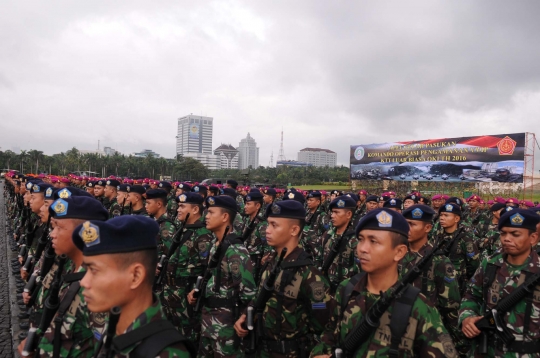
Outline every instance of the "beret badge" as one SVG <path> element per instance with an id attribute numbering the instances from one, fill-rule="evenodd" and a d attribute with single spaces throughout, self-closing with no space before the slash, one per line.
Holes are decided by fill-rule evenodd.
<path id="1" fill-rule="evenodd" d="M 384 211 L 381 211 L 380 213 L 376 215 L 376 217 L 379 223 L 379 227 L 391 227 L 393 218 L 389 214 Z"/>
<path id="2" fill-rule="evenodd" d="M 423 214 L 423 211 L 421 209 L 417 208 L 412 211 L 412 217 L 418 219 L 422 218 Z"/>
<path id="3" fill-rule="evenodd" d="M 453 210 L 453 209 L 452 205 L 449 204 L 445 206 L 445 210 L 449 212 L 452 212 Z"/>
<path id="4" fill-rule="evenodd" d="M 288 198 L 290 199 L 294 199 L 294 193 L 290 192 L 292 193 L 289 193 Z"/>
<path id="5" fill-rule="evenodd" d="M 182 202 L 186 202 L 187 198 L 188 197 L 184 194 L 183 194 L 179 196 L 179 201 Z"/>
<path id="6" fill-rule="evenodd" d="M 510 219 L 512 223 L 512 225 L 516 226 L 520 226 L 522 225 L 524 221 L 524 217 L 518 213 L 517 213 L 513 215 L 512 215 Z"/>
<path id="7" fill-rule="evenodd" d="M 274 204 L 271 209 L 273 214 L 280 214 L 281 210 L 280 206 L 275 204 Z"/>
<path id="8" fill-rule="evenodd" d="M 68 204 L 63 200 L 59 199 L 54 203 L 52 208 L 58 216 L 62 216 L 66 215 L 67 211 Z"/>
<path id="9" fill-rule="evenodd" d="M 208 204 L 211 205 L 215 205 L 215 201 L 214 198 L 210 197 L 208 200 Z"/>
<path id="10" fill-rule="evenodd" d="M 99 229 L 100 228 L 95 225 L 93 225 L 90 221 L 86 221 L 80 231 L 79 234 L 86 246 L 86 247 L 90 247 L 96 245 L 100 243 L 99 234 Z"/>
<path id="11" fill-rule="evenodd" d="M 337 205 L 339 208 L 343 208 L 345 206 L 345 202 L 343 200 L 339 200 L 337 203 Z"/>

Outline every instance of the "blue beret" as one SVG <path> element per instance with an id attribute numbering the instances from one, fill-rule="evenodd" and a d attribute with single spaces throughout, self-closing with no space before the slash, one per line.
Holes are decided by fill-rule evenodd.
<path id="1" fill-rule="evenodd" d="M 259 188 L 253 187 L 255 188 L 250 188 L 250 191 L 248 192 L 253 193 L 251 192 L 256 192 L 260 193 L 261 192 Z"/>
<path id="2" fill-rule="evenodd" d="M 360 201 L 359 200 L 359 199 L 358 195 L 357 195 L 353 193 L 350 193 L 346 194 L 346 196 L 351 198 L 352 199 L 356 202 Z"/>
<path id="3" fill-rule="evenodd" d="M 237 195 L 237 191 L 231 188 L 223 188 L 222 190 L 222 194 L 225 195 L 233 197 L 236 197 Z"/>
<path id="4" fill-rule="evenodd" d="M 128 184 L 121 184 L 117 187 L 117 191 L 120 192 L 128 192 L 128 188 L 131 186 Z"/>
<path id="5" fill-rule="evenodd" d="M 414 203 L 418 203 L 419 199 L 419 197 L 418 196 L 414 194 L 410 194 L 405 197 L 403 201 L 405 201 L 409 199 L 414 201 Z"/>
<path id="6" fill-rule="evenodd" d="M 498 228 L 500 231 L 503 227 L 507 227 L 520 228 L 536 231 L 536 226 L 540 221 L 540 216 L 534 212 L 527 209 L 514 209 L 504 213 L 501 217 L 498 224 Z"/>
<path id="7" fill-rule="evenodd" d="M 54 194 L 59 190 L 53 187 L 55 186 L 48 187 L 45 191 L 44 199 L 47 200 L 55 200 L 54 195 Z"/>
<path id="8" fill-rule="evenodd" d="M 88 221 L 76 227 L 72 235 L 72 239 L 77 248 L 82 251 L 85 256 L 89 256 L 105 254 L 124 253 L 153 249 L 157 248 L 156 237 L 159 232 L 159 225 L 155 220 L 148 217 L 137 215 L 127 215 L 114 218 L 107 221 Z"/>
<path id="9" fill-rule="evenodd" d="M 184 191 L 191 191 L 192 187 L 192 186 L 186 183 L 182 183 L 180 184 L 179 184 L 177 188 L 182 189 Z"/>
<path id="10" fill-rule="evenodd" d="M 378 204 L 379 200 L 379 197 L 375 195 L 369 195 L 366 199 L 366 203 L 369 202 L 374 201 L 372 202 L 377 202 Z"/>
<path id="11" fill-rule="evenodd" d="M 386 200 L 382 207 L 389 208 L 396 208 L 401 209 L 402 207 L 402 200 L 398 198 L 391 198 L 387 200 Z"/>
<path id="12" fill-rule="evenodd" d="M 347 209 L 345 208 L 351 209 L 355 209 L 356 207 L 356 202 L 350 197 L 346 195 L 344 196 L 340 196 L 332 200 L 330 204 L 329 203 L 329 208 L 330 210 L 335 209 Z"/>
<path id="13" fill-rule="evenodd" d="M 246 194 L 245 201 L 247 202 L 251 201 L 262 202 L 263 200 L 263 195 L 258 191 L 254 192 L 250 192 L 247 196 Z"/>
<path id="14" fill-rule="evenodd" d="M 172 185 L 169 182 L 165 181 L 161 181 L 158 186 L 160 188 L 167 189 L 165 190 L 170 190 L 172 189 Z"/>
<path id="15" fill-rule="evenodd" d="M 226 184 L 232 185 L 231 186 L 235 189 L 236 189 L 238 185 L 238 182 L 232 179 L 228 179 L 226 182 Z"/>
<path id="16" fill-rule="evenodd" d="M 303 204 L 305 203 L 305 199 L 303 195 L 300 193 L 296 191 L 292 191 L 287 194 L 284 195 L 283 200 L 284 201 L 290 200 L 294 200 L 299 202 Z"/>
<path id="17" fill-rule="evenodd" d="M 407 237 L 410 229 L 409 225 L 405 218 L 399 212 L 386 208 L 380 208 L 368 212 L 359 222 L 355 230 L 356 237 L 359 233 L 359 232 L 366 229 L 369 230 L 375 230 L 390 231 L 398 233 Z"/>
<path id="18" fill-rule="evenodd" d="M 94 187 L 96 182 L 94 181 L 89 181 L 86 183 L 86 187 L 92 188 Z"/>
<path id="19" fill-rule="evenodd" d="M 96 181 L 95 182 L 94 186 L 104 186 L 106 185 L 106 181 L 102 179 Z"/>
<path id="20" fill-rule="evenodd" d="M 84 190 L 74 187 L 67 187 L 63 188 L 54 190 L 53 194 L 53 198 L 54 200 L 59 199 L 64 199 L 74 197 L 86 197 L 93 198 L 93 196 L 89 193 Z"/>
<path id="21" fill-rule="evenodd" d="M 114 179 L 108 179 L 105 183 L 106 185 L 115 187 L 116 188 L 121 184 L 118 180 Z"/>
<path id="22" fill-rule="evenodd" d="M 462 200 L 457 197 L 449 197 L 451 198 L 447 199 L 445 203 L 454 203 L 461 207 L 463 203 Z"/>
<path id="23" fill-rule="evenodd" d="M 162 189 L 151 189 L 146 191 L 146 198 L 149 199 L 167 198 L 168 195 L 166 191 Z"/>
<path id="24" fill-rule="evenodd" d="M 273 188 L 268 188 L 263 191 L 265 195 L 275 196 L 277 193 L 275 189 Z"/>
<path id="25" fill-rule="evenodd" d="M 128 185 L 127 190 L 128 193 L 136 193 L 142 195 L 146 193 L 146 188 L 141 185 Z"/>
<path id="26" fill-rule="evenodd" d="M 41 182 L 43 183 L 39 183 L 33 184 L 32 189 L 32 193 L 43 193 L 43 194 L 49 189 L 54 190 L 54 186 L 50 184 L 45 183 Z"/>
<path id="27" fill-rule="evenodd" d="M 204 198 L 200 195 L 196 193 L 190 192 L 186 192 L 176 197 L 176 201 L 179 203 L 202 205 L 204 201 Z"/>
<path id="28" fill-rule="evenodd" d="M 310 192 L 307 196 L 307 198 L 318 198 L 320 199 L 322 195 L 321 194 L 319 191 L 314 191 Z"/>
<path id="29" fill-rule="evenodd" d="M 494 203 L 489 210 L 491 212 L 495 212 L 500 210 L 506 208 L 506 205 L 501 203 Z"/>
<path id="30" fill-rule="evenodd" d="M 206 186 L 202 185 L 197 185 L 192 188 L 192 192 L 199 193 L 206 193 L 208 190 Z"/>
<path id="31" fill-rule="evenodd" d="M 305 220 L 306 211 L 302 203 L 295 200 L 289 200 L 285 201 L 278 201 L 267 207 L 265 214 L 266 217 L 274 217 L 289 218 L 294 219 Z"/>
<path id="32" fill-rule="evenodd" d="M 429 222 L 432 222 L 433 218 L 436 213 L 430 206 L 420 204 L 416 204 L 411 206 L 405 210 L 404 210 L 402 214 L 406 219 L 413 220 Z"/>
<path id="33" fill-rule="evenodd" d="M 456 203 L 447 201 L 446 203 L 439 208 L 439 214 L 444 212 L 451 213 L 457 215 L 461 217 L 462 215 L 462 213 L 460 205 Z"/>
<path id="34" fill-rule="evenodd" d="M 74 196 L 64 199 L 62 198 L 58 199 L 51 204 L 49 211 L 52 217 L 58 219 L 75 219 L 98 220 L 103 221 L 107 220 L 109 216 L 108 212 L 99 201 L 93 198 L 82 196 Z"/>
<path id="35" fill-rule="evenodd" d="M 207 208 L 208 207 L 219 207 L 231 210 L 235 212 L 237 212 L 237 204 L 235 200 L 231 197 L 226 195 L 222 196 L 211 196 L 206 199 Z"/>
<path id="36" fill-rule="evenodd" d="M 532 207 L 528 209 L 530 211 L 538 215 L 540 215 L 540 207 Z"/>

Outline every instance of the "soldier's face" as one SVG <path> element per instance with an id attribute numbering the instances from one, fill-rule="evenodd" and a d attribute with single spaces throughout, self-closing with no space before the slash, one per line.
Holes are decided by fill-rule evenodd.
<path id="1" fill-rule="evenodd" d="M 348 223 L 352 215 L 351 211 L 344 209 L 339 209 L 333 208 L 331 214 L 331 221 L 334 227 L 339 228 L 341 228 Z"/>
<path id="2" fill-rule="evenodd" d="M 104 191 L 105 196 L 108 198 L 114 198 L 116 195 L 116 191 L 115 187 L 108 185 L 106 185 Z"/>
<path id="3" fill-rule="evenodd" d="M 538 234 L 536 231 L 530 234 L 528 229 L 508 227 L 502 227 L 500 233 L 500 238 L 503 252 L 509 255 L 514 257 L 524 255 L 528 255 L 532 246 L 537 242 L 538 238 Z"/>
<path id="4" fill-rule="evenodd" d="M 183 203 L 179 203 L 178 205 L 177 212 L 177 216 L 178 220 L 182 221 L 185 220 L 187 214 L 190 213 L 190 217 L 196 214 L 196 212 L 194 212 L 199 210 L 194 208 L 198 207 L 195 205 L 187 204 Z"/>
<path id="5" fill-rule="evenodd" d="M 468 203 L 471 209 L 476 209 L 478 207 L 479 203 L 480 202 L 474 199 L 472 199 L 468 201 L 470 202 Z"/>
<path id="6" fill-rule="evenodd" d="M 44 202 L 44 194 L 34 193 L 32 195 L 31 193 L 30 205 L 31 209 L 35 214 L 39 214 L 41 208 Z"/>
<path id="7" fill-rule="evenodd" d="M 268 224 L 265 232 L 268 245 L 277 248 L 281 248 L 285 247 L 290 240 L 296 238 L 300 235 L 301 229 L 299 225 L 297 220 L 285 218 L 268 217 Z"/>
<path id="8" fill-rule="evenodd" d="M 206 228 L 211 231 L 216 231 L 224 225 L 228 223 L 228 215 L 221 208 L 215 207 L 209 207 L 205 218 Z"/>
<path id="9" fill-rule="evenodd" d="M 94 188 L 92 187 L 86 187 L 85 191 L 86 189 L 86 193 L 87 192 L 93 196 L 94 196 Z"/>
<path id="10" fill-rule="evenodd" d="M 102 186 L 95 186 L 94 189 L 94 195 L 95 197 L 99 197 L 104 195 L 105 188 Z"/>
<path id="11" fill-rule="evenodd" d="M 440 199 L 435 199 L 437 200 L 433 200 L 433 207 L 437 209 L 441 207 L 441 206 L 444 202 L 444 200 Z"/>
<path id="12" fill-rule="evenodd" d="M 316 198 L 308 198 L 307 201 L 307 206 L 309 209 L 313 209 L 317 208 L 317 207 L 320 203 L 320 199 Z"/>
<path id="13" fill-rule="evenodd" d="M 154 215 L 158 212 L 161 207 L 159 200 L 153 199 L 147 199 L 145 204 L 145 208 L 146 210 L 149 215 Z"/>
<path id="14" fill-rule="evenodd" d="M 439 219 L 441 227 L 446 228 L 450 228 L 457 224 L 459 222 L 460 218 L 460 217 L 452 213 L 445 212 L 441 212 L 439 216 Z"/>
<path id="15" fill-rule="evenodd" d="M 42 222 L 47 222 L 49 217 L 49 207 L 53 202 L 53 200 L 44 200 L 43 204 L 40 209 L 39 215 Z"/>
<path id="16" fill-rule="evenodd" d="M 427 234 L 431 231 L 432 225 L 428 223 L 417 220 L 412 220 L 406 219 L 409 224 L 410 229 L 408 239 L 410 243 L 413 243 L 418 241 L 424 238 L 427 238 Z"/>
<path id="17" fill-rule="evenodd" d="M 403 202 L 403 206 L 405 210 L 406 209 L 411 206 L 414 205 L 414 201 L 411 199 L 407 199 Z"/>
<path id="18" fill-rule="evenodd" d="M 256 213 L 260 206 L 261 205 L 256 202 L 252 201 L 249 201 L 245 203 L 245 214 L 249 216 L 250 215 L 252 215 Z"/>
<path id="19" fill-rule="evenodd" d="M 127 197 L 127 193 L 125 192 L 117 192 L 117 200 L 120 205 L 121 205 L 125 202 Z"/>
<path id="20" fill-rule="evenodd" d="M 269 195 L 264 194 L 263 197 L 264 203 L 268 204 L 272 203 L 273 199 L 273 197 Z"/>
<path id="21" fill-rule="evenodd" d="M 407 252 L 407 245 L 397 245 L 394 249 L 392 246 L 392 240 L 390 232 L 379 230 L 366 230 L 361 231 L 358 236 L 357 253 L 363 271 L 370 273 L 375 273 L 386 270 L 400 260 Z"/>
<path id="22" fill-rule="evenodd" d="M 68 219 L 51 219 L 51 224 L 53 228 L 52 232 L 50 234 L 52 241 L 52 245 L 55 251 L 56 255 L 66 254 L 70 257 L 72 256 L 71 254 L 74 250 L 78 250 L 75 246 L 72 240 L 72 234 L 75 228 L 82 220 Z"/>

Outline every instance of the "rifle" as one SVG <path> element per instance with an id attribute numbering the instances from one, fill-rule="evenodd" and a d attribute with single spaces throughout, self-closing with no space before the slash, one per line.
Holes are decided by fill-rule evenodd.
<path id="1" fill-rule="evenodd" d="M 126 200 L 127 198 L 125 197 L 122 204 L 122 207 L 120 216 L 124 215 L 125 206 Z"/>
<path id="2" fill-rule="evenodd" d="M 68 257 L 64 254 L 59 257 L 58 270 L 55 275 L 55 277 L 51 285 L 51 290 L 45 302 L 43 313 L 40 323 L 37 329 L 33 328 L 28 332 L 27 340 L 22 353 L 23 356 L 28 356 L 36 351 L 39 341 L 49 327 L 51 322 L 57 311 L 60 304 L 60 299 L 59 295 L 62 281 L 62 272 Z"/>
<path id="3" fill-rule="evenodd" d="M 119 306 L 115 306 L 110 309 L 109 318 L 109 323 L 107 329 L 106 335 L 101 340 L 94 356 L 96 358 L 101 355 L 102 356 L 106 358 L 112 357 L 113 352 L 111 349 L 112 340 L 116 334 L 116 330 L 117 324 L 121 313 L 121 309 Z M 103 353 L 104 354 L 100 355 L 101 351 L 103 347 Z"/>
<path id="4" fill-rule="evenodd" d="M 509 310 L 534 291 L 535 287 L 540 281 L 540 272 L 532 276 L 526 281 L 507 296 L 500 300 L 496 307 L 490 310 L 486 308 L 486 312 L 483 317 L 475 323 L 476 327 L 482 331 L 482 334 L 480 338 L 480 345 L 479 354 L 487 354 L 489 334 L 491 332 L 495 333 L 503 342 L 507 346 L 514 342 L 515 338 L 514 336 L 507 326 L 503 319 L 503 317 Z"/>
<path id="5" fill-rule="evenodd" d="M 45 253 L 43 264 L 40 270 L 39 276 L 35 273 L 33 273 L 23 291 L 30 294 L 31 296 L 27 305 L 29 308 L 33 306 L 36 300 L 44 279 L 52 267 L 54 263 L 55 259 L 55 251 L 52 245 L 50 245 Z M 35 276 L 35 278 L 32 277 Z"/>
<path id="6" fill-rule="evenodd" d="M 26 206 L 23 206 L 22 211 L 21 221 L 19 225 L 16 229 L 15 232 L 17 236 L 15 237 L 15 241 L 18 242 L 21 240 L 21 236 L 23 236 L 22 232 L 21 234 L 21 229 L 25 228 L 26 224 L 26 220 L 27 221 L 29 217 L 30 203 L 28 202 Z"/>
<path id="7" fill-rule="evenodd" d="M 157 291 L 162 284 L 166 274 L 168 264 L 173 254 L 177 250 L 181 243 L 181 235 L 188 220 L 190 215 L 191 214 L 187 213 L 185 219 L 181 223 L 179 227 L 174 234 L 172 239 L 172 243 L 167 255 L 162 255 L 160 260 L 157 266 L 158 273 L 155 277 L 153 290 Z"/>
<path id="8" fill-rule="evenodd" d="M 247 327 L 249 331 L 249 347 L 247 350 L 248 353 L 253 353 L 256 349 L 256 341 L 262 336 L 263 330 L 263 317 L 264 310 L 268 301 L 274 292 L 274 286 L 281 267 L 282 262 L 287 253 L 287 248 L 283 248 L 277 261 L 271 272 L 265 280 L 252 310 L 255 310 L 257 321 L 257 336 L 255 335 L 253 321 L 248 318 Z M 248 314 L 250 313 L 249 308 L 248 306 Z"/>
<path id="9" fill-rule="evenodd" d="M 132 207 L 132 202 L 130 202 L 129 209 L 129 215 L 132 215 L 132 210 L 133 212 Z"/>
<path id="10" fill-rule="evenodd" d="M 339 253 L 339 249 L 345 237 L 345 235 L 349 229 L 353 222 L 352 217 L 349 221 L 345 230 L 339 238 L 335 240 L 328 255 L 321 268 L 321 270 L 322 274 L 328 278 L 328 270 Z"/>
<path id="11" fill-rule="evenodd" d="M 224 245 L 223 241 L 229 231 L 230 227 L 227 226 L 224 233 L 221 244 L 219 243 L 213 255 L 210 259 L 203 278 L 200 275 L 197 279 L 197 283 L 193 297 L 197 299 L 196 306 L 195 304 L 194 312 L 197 313 L 202 309 L 203 300 L 208 282 L 212 276 L 212 270 L 216 268 L 220 263 L 220 259 Z"/>
<path id="12" fill-rule="evenodd" d="M 260 212 L 262 207 L 262 203 L 253 219 L 249 222 L 241 238 L 243 242 L 246 242 L 249 238 L 255 229 L 256 225 L 254 224 L 260 220 L 259 217 Z"/>
<path id="13" fill-rule="evenodd" d="M 36 262 L 39 262 L 42 254 L 48 242 L 48 238 L 51 216 L 49 215 L 45 228 L 39 240 L 38 241 L 38 245 L 34 256 L 28 255 L 26 262 L 22 269 L 28 272 L 32 272 Z"/>
<path id="14" fill-rule="evenodd" d="M 421 274 L 426 267 L 431 263 L 431 259 L 444 243 L 441 239 L 433 249 L 420 260 L 400 281 L 386 292 L 381 292 L 381 297 L 373 305 L 362 318 L 359 324 L 354 327 L 352 331 L 348 334 L 343 343 L 341 348 L 346 357 L 353 356 L 362 343 L 366 341 L 374 332 L 379 327 L 379 321 L 382 316 L 395 300 L 409 284 L 414 282 Z"/>

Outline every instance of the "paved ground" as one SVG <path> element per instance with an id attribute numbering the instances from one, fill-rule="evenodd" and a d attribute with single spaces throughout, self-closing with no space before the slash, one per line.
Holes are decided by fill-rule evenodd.
<path id="1" fill-rule="evenodd" d="M 3 181 L 0 184 L 0 357 L 13 357 L 13 346 L 16 342 L 13 341 L 12 334 L 12 324 L 13 320 L 12 313 L 12 307 L 17 306 L 15 300 L 16 294 L 13 276 L 11 274 L 10 260 L 12 259 L 13 255 L 6 236 L 5 215 L 5 208 L 3 194 Z M 12 285 L 9 284 L 12 280 Z"/>

